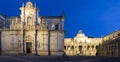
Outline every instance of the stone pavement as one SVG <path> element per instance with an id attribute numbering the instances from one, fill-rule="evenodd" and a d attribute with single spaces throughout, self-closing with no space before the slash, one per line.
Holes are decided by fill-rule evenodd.
<path id="1" fill-rule="evenodd" d="M 0 56 L 0 62 L 120 62 L 120 58 L 108 57 L 98 57 L 96 56 L 97 57 L 87 56 L 75 56 L 67 57 L 53 56 L 42 56 L 28 55 L 21 55 L 17 56 L 13 55 L 15 56 Z"/>

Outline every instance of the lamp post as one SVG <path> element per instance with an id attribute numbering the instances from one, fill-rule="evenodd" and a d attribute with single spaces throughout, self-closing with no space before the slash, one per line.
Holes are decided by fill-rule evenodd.
<path id="1" fill-rule="evenodd" d="M 24 10 L 24 19 L 23 20 L 24 22 L 21 21 L 22 25 L 22 36 L 23 48 L 23 54 L 25 54 L 25 43 L 24 39 L 25 35 L 25 28 L 24 30 L 25 22 L 25 6 L 23 4 Z"/>
<path id="2" fill-rule="evenodd" d="M 36 10 L 36 16 L 35 29 L 35 55 L 38 55 L 38 50 L 37 52 L 38 48 L 38 39 L 37 41 L 38 37 L 37 39 L 38 33 L 37 34 L 38 31 L 37 27 L 38 23 L 37 25 L 39 15 L 38 14 L 38 10 L 35 4 Z"/>
<path id="3" fill-rule="evenodd" d="M 51 47 L 50 42 L 50 30 L 48 30 L 48 55 L 51 56 L 50 47 Z"/>

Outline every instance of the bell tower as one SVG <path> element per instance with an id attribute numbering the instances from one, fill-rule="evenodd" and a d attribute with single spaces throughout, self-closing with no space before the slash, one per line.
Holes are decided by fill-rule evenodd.
<path id="1" fill-rule="evenodd" d="M 28 1 L 25 6 L 23 2 L 23 4 L 21 8 L 20 7 L 21 13 L 20 18 L 21 16 L 21 22 L 23 22 L 25 26 L 31 25 L 29 26 L 34 25 L 37 23 L 38 15 L 38 9 L 36 7 L 36 3 L 34 6 L 32 2 Z"/>

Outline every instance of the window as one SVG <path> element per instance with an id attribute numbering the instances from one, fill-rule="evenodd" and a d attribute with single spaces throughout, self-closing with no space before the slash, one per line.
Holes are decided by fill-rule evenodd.
<path id="1" fill-rule="evenodd" d="M 55 25 L 55 30 L 58 30 L 59 28 L 59 26 L 57 25 Z"/>
<path id="2" fill-rule="evenodd" d="M 74 46 L 72 46 L 71 49 L 74 49 Z"/>
<path id="3" fill-rule="evenodd" d="M 94 45 L 92 45 L 92 50 L 94 47 Z"/>
<path id="4" fill-rule="evenodd" d="M 120 36 L 120 33 L 118 33 L 118 36 Z"/>
<path id="5" fill-rule="evenodd" d="M 87 49 L 91 48 L 89 47 L 91 46 L 87 46 Z"/>
<path id="6" fill-rule="evenodd" d="M 98 46 L 96 46 L 96 49 L 98 49 Z"/>
<path id="7" fill-rule="evenodd" d="M 64 49 L 66 49 L 66 46 L 64 46 Z"/>
<path id="8" fill-rule="evenodd" d="M 82 46 L 79 46 L 79 50 L 82 50 Z"/>

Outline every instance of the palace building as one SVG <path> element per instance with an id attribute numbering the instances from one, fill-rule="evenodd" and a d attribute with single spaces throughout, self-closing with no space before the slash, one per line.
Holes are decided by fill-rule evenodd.
<path id="1" fill-rule="evenodd" d="M 102 37 L 102 41 L 103 41 L 99 46 L 98 50 L 99 52 L 98 51 L 99 56 L 103 56 L 114 57 L 120 57 L 120 30 L 119 30 L 115 32 L 106 36 Z"/>
<path id="2" fill-rule="evenodd" d="M 80 30 L 77 35 L 73 38 L 65 38 L 64 41 L 64 46 L 65 50 L 64 48 L 65 53 L 69 56 L 74 56 L 78 55 L 85 56 L 101 56 L 116 57 L 120 57 L 120 30 L 117 31 L 106 36 L 99 38 L 94 38 L 85 36 L 85 34 L 81 31 L 83 30 Z"/>
<path id="3" fill-rule="evenodd" d="M 65 38 L 64 41 L 64 47 L 65 49 L 64 50 L 67 55 L 72 56 L 80 55 L 87 56 L 94 56 L 98 55 L 98 47 L 102 42 L 102 38 L 90 38 L 86 36 L 85 35 L 82 31 L 83 30 L 80 30 L 77 35 L 73 38 Z"/>
<path id="4" fill-rule="evenodd" d="M 3 23 L 0 23 L 0 26 L 0 28 L 3 28 L 5 29 L 3 29 L 0 30 L 1 46 L 0 51 L 1 49 L 1 54 L 29 54 L 46 55 L 63 55 L 64 53 L 64 32 L 65 34 L 64 27 L 64 14 L 63 14 L 60 16 L 39 16 L 39 10 L 36 6 L 35 4 L 34 4 L 30 1 L 28 1 L 24 6 L 24 2 L 23 4 L 21 8 L 20 7 L 21 12 L 20 16 L 8 16 L 0 15 L 0 22 L 4 21 Z M 1 25 L 2 24 L 4 23 L 7 22 L 6 24 Z M 6 28 L 3 27 L 5 26 L 4 25 L 6 26 Z"/>

